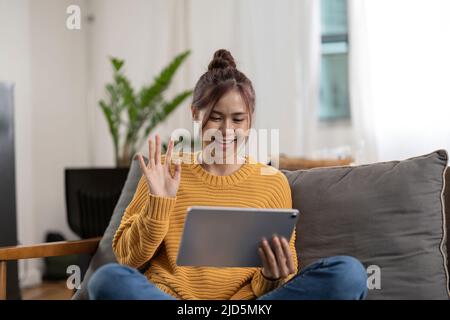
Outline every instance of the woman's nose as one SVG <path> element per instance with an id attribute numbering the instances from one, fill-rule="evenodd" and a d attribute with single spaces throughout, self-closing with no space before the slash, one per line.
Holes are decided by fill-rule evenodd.
<path id="1" fill-rule="evenodd" d="M 235 128 L 233 123 L 230 121 L 224 121 L 224 122 L 221 128 L 221 132 L 223 136 L 226 136 L 233 135 L 236 128 Z"/>

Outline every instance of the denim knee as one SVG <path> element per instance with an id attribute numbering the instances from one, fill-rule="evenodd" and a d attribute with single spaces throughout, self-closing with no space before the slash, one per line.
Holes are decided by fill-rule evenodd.
<path id="1" fill-rule="evenodd" d="M 364 299 L 367 294 L 367 274 L 365 269 L 361 262 L 355 258 L 350 256 L 333 256 L 335 257 L 325 258 L 324 261 L 325 267 L 327 267 L 333 275 L 330 280 L 330 289 L 332 290 L 334 299 L 353 300 Z"/>
<path id="2" fill-rule="evenodd" d="M 95 271 L 89 280 L 87 286 L 88 292 L 90 299 L 101 299 L 105 291 L 111 290 L 111 286 L 120 285 L 117 280 L 122 277 L 130 275 L 138 271 L 126 266 L 115 263 L 111 263 L 104 265 Z"/>

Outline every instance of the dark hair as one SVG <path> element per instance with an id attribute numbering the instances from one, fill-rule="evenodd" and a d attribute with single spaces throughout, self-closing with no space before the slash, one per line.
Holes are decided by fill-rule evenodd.
<path id="1" fill-rule="evenodd" d="M 192 107 L 199 109 L 209 108 L 206 113 L 201 126 L 204 127 L 214 107 L 223 95 L 233 89 L 237 90 L 240 94 L 247 107 L 250 119 L 251 126 L 251 118 L 255 108 L 255 94 L 252 83 L 243 73 L 236 69 L 236 64 L 233 57 L 230 52 L 224 49 L 220 49 L 215 52 L 212 60 L 208 66 L 208 71 L 203 74 L 199 79 L 194 89 Z"/>

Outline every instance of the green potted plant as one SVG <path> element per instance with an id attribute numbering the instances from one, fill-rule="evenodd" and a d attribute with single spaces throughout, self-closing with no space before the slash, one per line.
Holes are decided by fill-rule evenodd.
<path id="1" fill-rule="evenodd" d="M 139 91 L 134 90 L 130 83 L 129 79 L 124 75 L 123 70 L 124 61 L 114 57 L 110 58 L 111 63 L 113 67 L 113 82 L 106 84 L 106 91 L 108 95 L 106 100 L 100 100 L 99 104 L 107 121 L 113 142 L 116 167 L 125 167 L 129 166 L 132 156 L 140 149 L 150 133 L 158 124 L 162 122 L 187 98 L 192 94 L 192 90 L 186 90 L 176 95 L 168 101 L 164 99 L 163 94 L 168 88 L 175 73 L 191 52 L 188 50 L 176 56 L 167 67 L 162 70 L 159 75 L 155 77 L 153 83 L 147 86 L 143 86 Z"/>
<path id="2" fill-rule="evenodd" d="M 107 98 L 98 101 L 107 121 L 112 138 L 114 148 L 115 168 L 65 168 L 66 199 L 69 228 L 82 238 L 101 236 L 108 224 L 125 182 L 132 157 L 143 145 L 149 134 L 157 125 L 163 121 L 184 101 L 192 94 L 192 90 L 185 90 L 168 100 L 164 99 L 163 94 L 168 88 L 175 73 L 191 52 L 188 50 L 176 56 L 154 79 L 153 83 L 144 86 L 138 90 L 134 89 L 123 71 L 124 61 L 113 57 L 109 58 L 113 68 L 113 80 L 106 85 Z"/>

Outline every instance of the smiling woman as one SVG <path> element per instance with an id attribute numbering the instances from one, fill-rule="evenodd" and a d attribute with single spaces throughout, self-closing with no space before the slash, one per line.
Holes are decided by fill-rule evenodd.
<path id="1" fill-rule="evenodd" d="M 238 155 L 240 140 L 246 142 L 255 106 L 255 95 L 251 81 L 237 69 L 233 58 L 228 51 L 221 49 L 215 53 L 207 72 L 201 76 L 194 90 L 192 108 L 193 120 L 202 122 L 202 128 L 215 135 L 211 142 L 202 135 L 202 151 L 188 154 L 189 161 L 173 161 L 174 142 L 170 141 L 165 155 L 161 155 L 161 139 L 158 135 L 148 140 L 149 160 L 146 164 L 143 155 L 138 155 L 142 175 L 133 199 L 126 209 L 113 240 L 113 250 L 120 264 L 109 264 L 97 270 L 88 284 L 89 296 L 94 299 L 224 299 L 228 300 L 333 298 L 360 299 L 366 295 L 366 272 L 357 260 L 347 257 L 335 257 L 317 262 L 299 274 L 294 231 L 289 239 L 268 234 L 257 248 L 262 267 L 236 267 L 178 266 L 176 260 L 188 207 L 196 205 L 256 208 L 292 208 L 291 192 L 286 176 L 276 169 L 270 174 L 262 174 L 269 166 L 253 161 L 248 155 Z M 210 157 L 208 150 L 212 146 L 214 160 L 218 153 L 232 162 L 221 163 L 198 161 Z"/>
<path id="2" fill-rule="evenodd" d="M 222 49 L 215 52 L 214 56 L 208 67 L 208 71 L 200 77 L 195 88 L 191 110 L 193 119 L 201 122 L 201 126 L 203 138 L 202 156 L 208 170 L 217 174 L 226 175 L 238 169 L 243 162 L 242 157 L 238 157 L 242 148 L 248 137 L 249 131 L 252 125 L 252 119 L 255 108 L 255 93 L 252 83 L 243 73 L 236 69 L 235 61 L 227 50 Z M 219 166 L 223 163 L 230 164 L 225 166 Z"/>

